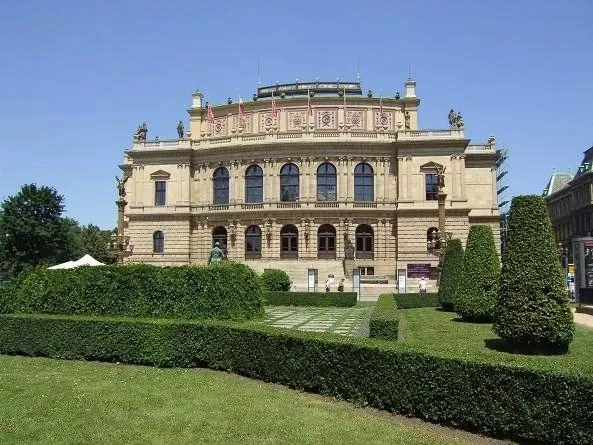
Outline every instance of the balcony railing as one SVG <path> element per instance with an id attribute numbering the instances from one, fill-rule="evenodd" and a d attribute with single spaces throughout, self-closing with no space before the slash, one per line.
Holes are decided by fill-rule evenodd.
<path id="1" fill-rule="evenodd" d="M 374 201 L 361 202 L 349 201 L 307 201 L 291 202 L 270 201 L 261 203 L 247 203 L 209 204 L 193 204 L 189 206 L 182 206 L 156 207 L 151 205 L 143 206 L 140 204 L 128 207 L 126 214 L 130 215 L 141 214 L 163 214 L 188 213 L 186 212 L 196 213 L 250 211 L 267 211 L 272 210 L 289 211 L 292 209 L 308 209 L 312 210 L 319 209 L 361 209 L 359 210 L 369 209 L 396 210 L 396 201 L 384 201 L 380 202 Z"/>
<path id="2" fill-rule="evenodd" d="M 195 140 L 185 139 L 155 140 L 134 143 L 131 149 L 135 151 L 162 150 L 208 149 L 209 147 L 225 145 L 243 145 L 267 143 L 272 143 L 276 141 L 288 142 L 295 141 L 312 140 L 321 138 L 343 142 L 365 139 L 371 139 L 375 142 L 391 143 L 397 141 L 437 140 L 464 139 L 464 132 L 460 129 L 445 129 L 443 130 L 416 130 L 384 131 L 379 130 L 371 131 L 366 130 L 358 131 L 341 130 L 333 131 L 314 130 L 310 131 L 272 131 L 264 133 L 242 134 L 235 134 L 217 137 L 204 137 Z M 488 149 L 488 144 L 483 145 L 472 145 L 468 147 L 475 151 Z"/>

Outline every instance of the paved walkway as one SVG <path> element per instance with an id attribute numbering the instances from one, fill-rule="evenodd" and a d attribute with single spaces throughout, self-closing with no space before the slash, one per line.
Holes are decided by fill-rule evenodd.
<path id="1" fill-rule="evenodd" d="M 574 308 L 573 307 L 574 317 L 574 321 L 575 323 L 589 327 L 593 327 L 593 315 L 586 314 L 582 313 L 576 313 Z"/>
<path id="2" fill-rule="evenodd" d="M 372 307 L 361 307 L 343 308 L 329 307 L 325 308 L 315 307 L 269 306 L 265 308 L 266 310 L 266 319 L 264 322 L 272 326 L 306 331 L 321 332 L 328 332 L 348 336 L 368 336 L 368 318 Z"/>

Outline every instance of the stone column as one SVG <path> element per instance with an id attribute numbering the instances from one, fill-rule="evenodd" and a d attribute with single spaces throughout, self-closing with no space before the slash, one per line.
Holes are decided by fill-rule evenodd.
<path id="1" fill-rule="evenodd" d="M 491 209 L 493 210 L 497 210 L 498 208 L 497 187 L 497 179 L 496 167 L 491 167 L 492 187 L 492 198 Z"/>
<path id="2" fill-rule="evenodd" d="M 345 201 L 347 195 L 346 190 L 347 186 L 346 184 L 347 180 L 346 176 L 347 174 L 346 159 L 343 157 L 339 157 L 337 164 L 337 197 L 338 201 Z"/>
<path id="3" fill-rule="evenodd" d="M 460 197 L 463 199 L 467 198 L 466 197 L 466 190 L 465 169 L 465 155 L 461 155 L 459 158 L 460 162 Z"/>
<path id="4" fill-rule="evenodd" d="M 411 198 L 412 177 L 411 166 L 412 162 L 412 158 L 413 157 L 410 156 L 406 157 L 406 180 L 405 195 L 405 199 L 408 200 Z"/>
<path id="5" fill-rule="evenodd" d="M 397 200 L 405 199 L 407 193 L 406 192 L 407 182 L 405 181 L 406 173 L 406 166 L 404 157 L 398 157 L 397 178 Z"/>

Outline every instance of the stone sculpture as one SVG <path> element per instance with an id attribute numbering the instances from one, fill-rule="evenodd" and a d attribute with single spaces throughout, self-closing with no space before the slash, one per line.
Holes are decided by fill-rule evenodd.
<path id="1" fill-rule="evenodd" d="M 178 123 L 177 127 L 177 131 L 179 139 L 182 139 L 184 134 L 184 126 L 181 120 Z"/>
<path id="2" fill-rule="evenodd" d="M 218 264 L 222 262 L 225 256 L 224 252 L 220 247 L 220 245 L 218 241 L 217 241 L 212 249 L 211 248 L 210 254 L 208 260 L 208 264 Z"/>

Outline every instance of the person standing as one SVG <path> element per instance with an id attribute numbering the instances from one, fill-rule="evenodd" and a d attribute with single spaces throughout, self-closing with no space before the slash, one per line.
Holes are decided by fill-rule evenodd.
<path id="1" fill-rule="evenodd" d="M 427 291 L 427 284 L 428 284 L 425 278 L 423 276 L 419 282 L 419 292 L 422 293 L 426 293 Z"/>

